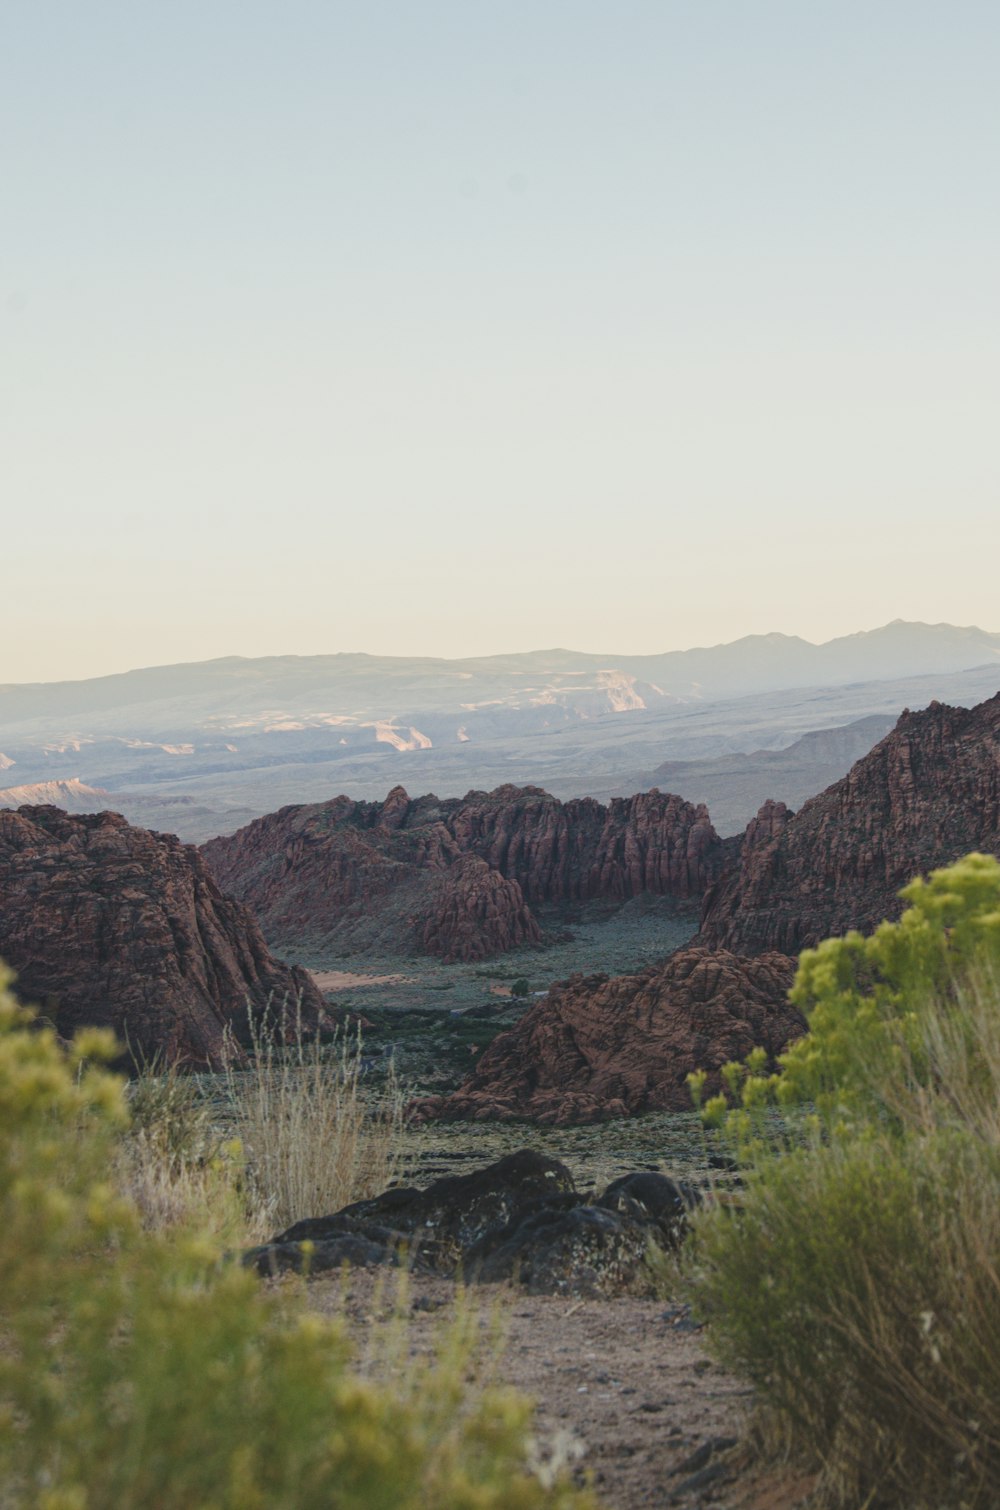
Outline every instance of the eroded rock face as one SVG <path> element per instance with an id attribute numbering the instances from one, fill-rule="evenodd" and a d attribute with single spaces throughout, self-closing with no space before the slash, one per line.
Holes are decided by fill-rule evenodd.
<path id="1" fill-rule="evenodd" d="M 542 934 L 517 882 L 506 878 L 477 857 L 467 854 L 435 876 L 430 888 L 420 940 L 421 951 L 439 956 L 446 961 L 475 961 L 523 945 L 541 942 Z"/>
<path id="2" fill-rule="evenodd" d="M 514 1028 L 495 1039 L 478 1061 L 473 1073 L 453 1095 L 416 1102 L 416 1116 L 449 1120 L 529 1118 L 542 1123 L 580 1123 L 653 1110 L 688 1111 L 692 1104 L 685 1077 L 697 1069 L 707 1070 L 706 1096 L 720 1089 L 719 1069 L 729 1060 L 742 1060 L 755 1046 L 763 1047 L 772 1059 L 806 1028 L 804 1018 L 787 1000 L 795 962 L 776 952 L 749 961 L 723 951 L 686 947 L 649 971 L 617 977 L 577 975 L 556 985 Z"/>
<path id="3" fill-rule="evenodd" d="M 884 919 L 896 919 L 903 908 L 897 893 L 912 877 L 950 863 L 974 849 L 1000 856 L 1000 694 L 970 710 L 934 703 L 919 713 L 904 712 L 895 729 L 844 777 L 792 815 L 769 803 L 745 833 L 740 862 L 707 894 L 699 942 L 748 955 L 776 949 L 792 953 L 854 928 L 868 933 Z"/>
<path id="4" fill-rule="evenodd" d="M 329 1216 L 301 1221 L 270 1242 L 245 1254 L 243 1262 L 266 1276 L 291 1269 L 316 1274 L 346 1263 L 364 1265 L 405 1262 L 419 1270 L 461 1277 L 470 1282 L 514 1281 L 532 1293 L 591 1296 L 644 1295 L 654 1292 L 655 1278 L 649 1266 L 651 1241 L 663 1250 L 677 1246 L 684 1235 L 688 1210 L 698 1201 L 697 1193 L 658 1174 L 633 1174 L 616 1181 L 596 1200 L 576 1191 L 570 1171 L 559 1162 L 526 1148 L 468 1175 L 437 1180 L 425 1189 L 395 1189 Z"/>
<path id="5" fill-rule="evenodd" d="M 323 1012 L 323 1000 L 309 974 L 274 959 L 247 908 L 222 894 L 197 851 L 171 836 L 134 828 L 115 813 L 73 816 L 51 806 L 28 807 L 0 812 L 0 956 L 17 971 L 16 994 L 42 1010 L 64 1036 L 85 1025 L 110 1026 L 140 1060 L 161 1053 L 168 1061 L 200 1066 L 219 1064 L 225 1025 L 230 1022 L 238 1037 L 246 1033 L 248 1001 L 256 1012 L 300 995 L 307 1023 Z"/>
<path id="6" fill-rule="evenodd" d="M 250 906 L 271 941 L 283 947 L 338 943 L 354 948 L 387 946 L 436 953 L 446 960 L 479 960 L 541 936 L 532 904 L 604 898 L 623 901 L 644 892 L 698 900 L 722 873 L 727 850 L 711 826 L 707 810 L 656 790 L 603 805 L 588 798 L 562 803 L 537 788 L 505 787 L 442 802 L 430 795 L 412 801 L 397 787 L 382 804 L 355 802 L 342 796 L 329 803 L 285 808 L 202 847 L 204 856 L 223 888 Z"/>
<path id="7" fill-rule="evenodd" d="M 613 798 L 607 806 L 587 797 L 562 803 L 538 788 L 505 786 L 489 794 L 471 793 L 449 813 L 448 826 L 462 849 L 479 855 L 504 875 L 517 880 L 530 903 L 599 898 L 627 899 L 645 892 L 687 898 L 700 897 L 722 867 L 722 843 L 711 824 L 707 809 L 656 789 L 625 799 Z"/>

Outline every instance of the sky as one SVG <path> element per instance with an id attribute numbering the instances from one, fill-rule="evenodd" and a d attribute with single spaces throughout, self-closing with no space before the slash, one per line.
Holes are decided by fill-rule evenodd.
<path id="1" fill-rule="evenodd" d="M 215 656 L 351 651 L 459 656 L 557 646 L 596 651 L 656 652 L 776 630 L 822 640 L 901 617 L 1000 628 L 1000 94 L 1000 8 L 991 0 L 845 0 L 825 6 L 794 0 L 280 0 L 0 0 L 0 682 L 59 679 Z"/>

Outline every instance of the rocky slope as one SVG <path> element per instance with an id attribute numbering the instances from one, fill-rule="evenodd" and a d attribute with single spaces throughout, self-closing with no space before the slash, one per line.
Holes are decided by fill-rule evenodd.
<path id="1" fill-rule="evenodd" d="M 705 810 L 655 790 L 605 806 L 589 798 L 562 803 L 538 788 L 506 786 L 445 801 L 429 796 L 412 800 L 397 786 L 382 804 L 355 802 L 343 796 L 326 803 L 286 808 L 250 824 L 231 837 L 212 840 L 201 851 L 222 887 L 252 907 L 270 941 L 283 947 L 327 945 L 404 948 L 434 953 L 446 960 L 485 958 L 541 936 L 531 905 L 604 898 L 620 902 L 644 892 L 698 900 L 722 872 L 726 851 Z"/>
<path id="2" fill-rule="evenodd" d="M 841 779 L 792 815 L 780 804 L 766 804 L 744 835 L 740 861 L 709 893 L 704 907 L 700 942 L 746 955 L 775 949 L 791 953 L 852 928 L 869 931 L 885 918 L 896 918 L 902 909 L 897 891 L 915 875 L 945 865 L 973 849 L 1000 855 L 1000 694 L 970 710 L 934 703 L 919 713 L 904 712 L 893 731 Z"/>
<path id="3" fill-rule="evenodd" d="M 664 761 L 649 773 L 635 773 L 629 785 L 621 790 L 638 791 L 654 786 L 684 795 L 688 801 L 706 803 L 718 832 L 725 837 L 742 833 L 763 802 L 775 796 L 795 808 L 838 779 L 893 729 L 898 709 L 892 715 L 874 714 L 841 726 L 810 731 L 783 749 L 760 749 L 749 752 L 732 751 L 712 758 Z"/>
<path id="4" fill-rule="evenodd" d="M 16 970 L 18 996 L 42 1009 L 64 1036 L 84 1025 L 111 1026 L 138 1058 L 161 1054 L 169 1061 L 198 1066 L 218 1064 L 227 1022 L 239 1036 L 247 1030 L 247 1002 L 260 1013 L 272 1001 L 301 995 L 307 1021 L 323 1011 L 322 997 L 308 973 L 285 965 L 270 955 L 259 929 L 245 907 L 222 894 L 197 851 L 173 837 L 135 828 L 114 813 L 72 817 L 50 806 L 30 806 L 0 813 L 0 956 Z"/>
<path id="5" fill-rule="evenodd" d="M 493 1041 L 466 1082 L 449 1098 L 429 1098 L 417 1104 L 418 1116 L 448 1120 L 529 1118 L 542 1123 L 577 1123 L 653 1110 L 689 1110 L 692 1104 L 685 1077 L 697 1068 L 709 1071 L 706 1095 L 720 1089 L 718 1070 L 725 1061 L 742 1058 L 759 1044 L 773 1057 L 805 1029 L 804 1019 L 786 1000 L 794 969 L 792 960 L 774 952 L 752 960 L 701 948 L 685 948 L 648 971 L 616 977 L 578 975 L 558 984 L 510 1030 Z"/>

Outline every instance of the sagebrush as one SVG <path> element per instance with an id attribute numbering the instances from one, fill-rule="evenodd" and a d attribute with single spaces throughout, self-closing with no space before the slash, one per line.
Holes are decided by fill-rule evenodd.
<path id="1" fill-rule="evenodd" d="M 820 1493 L 840 1506 L 991 1507 L 1000 1500 L 1000 864 L 985 856 L 972 856 L 903 891 L 910 905 L 898 924 L 884 924 L 867 940 L 856 933 L 804 953 L 792 995 L 808 1014 L 810 1032 L 784 1055 L 778 1075 L 767 1075 L 760 1056 L 728 1073 L 735 1104 L 720 1098 L 706 1108 L 710 1119 L 723 1122 L 749 1168 L 741 1207 L 708 1209 L 696 1220 L 688 1283 L 722 1358 L 751 1378 L 781 1437 L 820 1472 Z M 774 1122 L 775 1103 L 791 1112 L 785 1124 Z"/>

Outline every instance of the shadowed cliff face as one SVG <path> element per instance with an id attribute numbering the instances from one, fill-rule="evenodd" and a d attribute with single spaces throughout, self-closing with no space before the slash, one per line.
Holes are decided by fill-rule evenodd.
<path id="1" fill-rule="evenodd" d="M 722 872 L 725 850 L 704 809 L 655 791 L 603 805 L 588 798 L 563 803 L 537 788 L 505 787 L 442 802 L 430 795 L 413 801 L 397 786 L 382 804 L 354 802 L 342 796 L 328 803 L 287 808 L 251 824 L 232 836 L 211 841 L 201 850 L 222 887 L 250 905 L 270 940 L 283 946 L 339 940 L 424 951 L 446 959 L 480 960 L 541 936 L 530 905 L 597 898 L 624 901 L 643 892 L 698 899 Z"/>
<path id="2" fill-rule="evenodd" d="M 762 1046 L 772 1058 L 805 1029 L 805 1018 L 787 1002 L 795 962 L 777 953 L 746 961 L 727 953 L 694 948 L 681 950 L 648 971 L 616 977 L 577 975 L 552 987 L 546 999 L 530 1010 L 512 1030 L 499 1036 L 481 1056 L 472 1075 L 453 1095 L 416 1103 L 417 1116 L 447 1120 L 528 1118 L 543 1123 L 578 1123 L 654 1110 L 683 1111 L 693 1109 L 686 1076 L 697 1068 L 708 1071 L 707 1096 L 720 1090 L 720 1067 L 729 1060 L 742 1060 L 754 1047 Z"/>
<path id="3" fill-rule="evenodd" d="M 322 997 L 308 973 L 285 965 L 271 955 L 255 922 L 243 905 L 223 896 L 197 851 L 173 837 L 135 828 L 113 812 L 73 817 L 54 807 L 39 806 L 0 812 L 0 956 L 17 971 L 16 990 L 21 999 L 40 1008 L 66 1037 L 83 1025 L 110 1026 L 139 1058 L 161 1053 L 167 1060 L 198 1066 L 219 1064 L 225 1024 L 231 1023 L 238 1037 L 246 1033 L 248 1003 L 257 1012 L 300 995 L 307 1022 L 323 1011 Z"/>
<path id="4" fill-rule="evenodd" d="M 918 713 L 904 712 L 894 730 L 844 777 L 792 815 L 780 804 L 767 804 L 745 833 L 740 861 L 709 893 L 704 906 L 699 942 L 749 955 L 776 948 L 790 954 L 853 928 L 866 932 L 902 911 L 898 890 L 916 875 L 949 864 L 972 849 L 1000 855 L 1000 694 L 970 710 L 935 704 Z"/>

